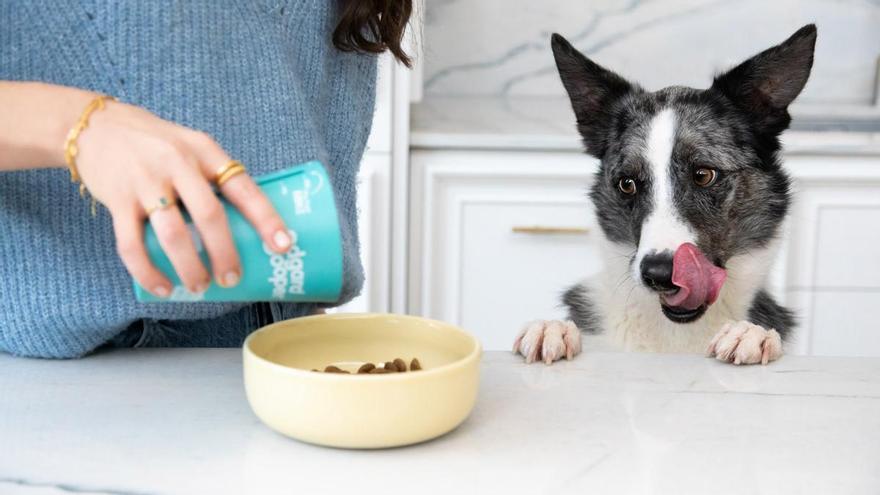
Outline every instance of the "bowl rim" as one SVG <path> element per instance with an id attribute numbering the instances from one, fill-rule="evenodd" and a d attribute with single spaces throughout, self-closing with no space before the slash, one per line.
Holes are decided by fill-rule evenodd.
<path id="1" fill-rule="evenodd" d="M 293 318 L 272 323 L 259 328 L 246 337 L 242 345 L 243 354 L 261 363 L 284 373 L 289 373 L 295 376 L 306 376 L 317 379 L 346 380 L 358 379 L 371 381 L 380 380 L 405 380 L 445 373 L 451 370 L 464 367 L 474 361 L 478 361 L 482 353 L 482 346 L 478 339 L 468 332 L 456 325 L 438 320 L 418 316 L 392 313 L 336 313 L 313 315 Z M 416 373 L 408 372 L 402 373 L 384 374 L 377 376 L 362 376 L 358 374 L 316 373 L 310 370 L 288 366 L 275 362 L 257 354 L 251 347 L 252 339 L 257 338 L 260 333 L 272 330 L 273 327 L 317 320 L 388 318 L 397 318 L 410 319 L 439 324 L 459 333 L 469 339 L 473 344 L 473 348 L 467 355 L 462 358 L 447 364 L 427 370 L 420 370 Z"/>

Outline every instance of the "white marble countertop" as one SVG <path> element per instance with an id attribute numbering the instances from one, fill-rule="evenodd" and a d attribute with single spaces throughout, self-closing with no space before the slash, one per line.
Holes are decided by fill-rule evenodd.
<path id="1" fill-rule="evenodd" d="M 575 117 L 566 98 L 546 97 L 446 97 L 432 96 L 422 102 L 412 105 L 411 122 L 411 146 L 415 149 L 483 149 L 518 150 L 581 151 L 582 146 L 575 127 Z M 880 132 L 808 131 L 792 129 L 783 134 L 783 146 L 787 154 L 857 155 L 880 156 Z M 797 107 L 792 109 L 794 123 L 803 122 L 819 125 L 841 119 L 859 128 L 875 127 L 880 131 L 880 107 L 842 108 Z"/>
<path id="2" fill-rule="evenodd" d="M 243 391 L 239 350 L 121 350 L 76 361 L 23 360 L 0 354 L 0 494 L 137 494 L 406 493 L 410 494 L 523 493 L 877 494 L 880 488 L 880 359 L 786 356 L 770 366 L 736 367 L 694 355 L 631 354 L 588 351 L 576 360 L 551 366 L 529 365 L 509 353 L 485 353 L 480 394 L 475 411 L 461 427 L 445 437 L 416 446 L 382 451 L 345 451 L 307 445 L 277 435 L 261 424 L 248 408 Z"/>

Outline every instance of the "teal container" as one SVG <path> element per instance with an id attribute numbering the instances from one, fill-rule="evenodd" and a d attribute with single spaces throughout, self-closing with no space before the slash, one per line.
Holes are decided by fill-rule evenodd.
<path id="1" fill-rule="evenodd" d="M 274 253 L 265 245 L 257 232 L 235 207 L 221 197 L 229 222 L 234 242 L 240 257 L 242 269 L 241 280 L 237 286 L 230 288 L 220 287 L 213 278 L 209 289 L 201 295 L 188 292 L 178 278 L 169 259 L 165 255 L 148 221 L 145 227 L 145 244 L 152 262 L 175 284 L 171 296 L 167 298 L 156 297 L 134 282 L 136 298 L 139 302 L 254 301 L 332 302 L 337 300 L 341 291 L 343 266 L 340 228 L 334 195 L 328 175 L 320 162 L 313 161 L 255 179 L 261 190 L 265 193 L 285 222 L 293 241 L 292 248 L 285 254 Z M 183 211 L 184 217 L 200 256 L 206 267 L 210 267 L 207 253 L 189 216 Z"/>

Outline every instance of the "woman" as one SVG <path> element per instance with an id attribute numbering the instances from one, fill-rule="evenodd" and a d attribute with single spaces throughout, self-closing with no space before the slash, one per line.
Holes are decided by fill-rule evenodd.
<path id="1" fill-rule="evenodd" d="M 0 0 L 0 350 L 19 355 L 64 358 L 82 356 L 102 346 L 238 346 L 253 329 L 277 320 L 309 314 L 317 309 L 307 304 L 170 303 L 141 305 L 135 301 L 129 276 L 161 298 L 171 293 L 171 283 L 150 263 L 143 244 L 143 221 L 150 221 L 184 285 L 191 291 L 204 291 L 213 276 L 218 285 L 236 285 L 241 269 L 224 213 L 211 189 L 218 170 L 238 159 L 256 176 L 317 158 L 328 167 L 340 210 L 344 257 L 344 279 L 340 305 L 355 296 L 362 286 L 363 272 L 359 262 L 354 182 L 371 123 L 375 88 L 376 54 L 387 49 L 405 64 L 409 61 L 399 44 L 411 10 L 410 0 L 245 0 L 126 2 Z M 218 186 L 221 193 L 244 214 L 271 248 L 282 253 L 292 244 L 282 221 L 247 173 L 234 173 Z M 188 209 L 210 257 L 210 267 L 201 264 L 177 206 L 177 200 Z M 90 216 L 89 202 L 78 195 L 78 182 L 102 207 Z M 68 132 L 82 119 L 88 124 L 77 136 Z"/>

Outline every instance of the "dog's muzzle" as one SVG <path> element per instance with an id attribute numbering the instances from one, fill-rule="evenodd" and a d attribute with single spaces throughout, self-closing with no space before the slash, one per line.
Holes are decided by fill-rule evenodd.
<path id="1" fill-rule="evenodd" d="M 652 253 L 643 257 L 639 267 L 642 281 L 646 287 L 659 294 L 661 301 L 661 308 L 663 313 L 670 321 L 683 324 L 698 320 L 707 310 L 709 304 L 703 304 L 695 308 L 676 307 L 665 304 L 663 299 L 675 295 L 681 289 L 673 283 L 673 274 L 674 268 L 673 253 L 669 250 L 656 253 Z"/>

